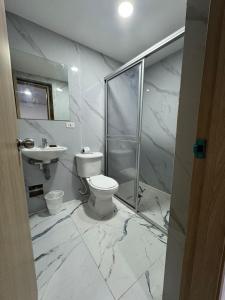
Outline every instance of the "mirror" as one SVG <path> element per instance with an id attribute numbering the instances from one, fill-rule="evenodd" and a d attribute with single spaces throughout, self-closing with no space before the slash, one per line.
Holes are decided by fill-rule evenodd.
<path id="1" fill-rule="evenodd" d="M 68 76 L 68 69 L 65 65 L 56 63 L 45 58 L 30 54 L 14 49 L 10 49 L 15 97 L 16 100 L 17 116 L 20 119 L 54 120 L 70 120 L 70 106 L 69 99 Z"/>

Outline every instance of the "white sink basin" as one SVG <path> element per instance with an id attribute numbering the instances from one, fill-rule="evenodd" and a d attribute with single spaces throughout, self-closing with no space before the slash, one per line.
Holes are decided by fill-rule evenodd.
<path id="1" fill-rule="evenodd" d="M 29 148 L 31 149 L 25 148 L 21 150 L 23 155 L 29 158 L 36 159 L 34 160 L 39 160 L 45 163 L 49 163 L 52 160 L 58 158 L 66 151 L 67 151 L 67 148 L 62 146 L 59 146 L 55 147 L 47 147 L 43 148 L 39 147 Z"/>

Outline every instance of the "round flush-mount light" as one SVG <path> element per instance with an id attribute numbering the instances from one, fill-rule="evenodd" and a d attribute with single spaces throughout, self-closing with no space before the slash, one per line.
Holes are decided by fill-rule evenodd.
<path id="1" fill-rule="evenodd" d="M 118 12 L 121 17 L 126 18 L 130 17 L 133 13 L 133 5 L 132 3 L 128 1 L 123 1 L 125 2 L 121 2 L 118 8 Z"/>

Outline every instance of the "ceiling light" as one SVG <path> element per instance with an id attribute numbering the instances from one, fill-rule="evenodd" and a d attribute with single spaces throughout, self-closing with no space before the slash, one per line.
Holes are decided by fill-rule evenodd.
<path id="1" fill-rule="evenodd" d="M 118 12 L 121 17 L 126 18 L 130 17 L 132 15 L 133 11 L 133 7 L 132 3 L 128 2 L 129 1 L 125 1 L 121 3 L 118 8 Z"/>
<path id="2" fill-rule="evenodd" d="M 58 87 L 55 89 L 59 92 L 63 92 L 63 89 L 62 89 Z"/>
<path id="3" fill-rule="evenodd" d="M 150 89 L 146 89 L 146 92 L 150 92 Z"/>
<path id="4" fill-rule="evenodd" d="M 79 71 L 78 67 L 74 66 L 72 66 L 71 69 L 73 72 L 78 72 Z"/>
<path id="5" fill-rule="evenodd" d="M 26 89 L 26 91 L 25 89 L 23 93 L 28 96 L 31 96 L 32 94 L 30 90 L 28 89 Z"/>

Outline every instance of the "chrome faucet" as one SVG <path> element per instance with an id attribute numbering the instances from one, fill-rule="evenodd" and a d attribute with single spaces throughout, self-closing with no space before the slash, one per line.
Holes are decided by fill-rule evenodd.
<path id="1" fill-rule="evenodd" d="M 42 148 L 46 148 L 48 146 L 48 142 L 46 138 L 42 138 Z"/>

